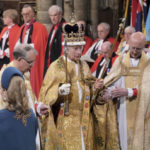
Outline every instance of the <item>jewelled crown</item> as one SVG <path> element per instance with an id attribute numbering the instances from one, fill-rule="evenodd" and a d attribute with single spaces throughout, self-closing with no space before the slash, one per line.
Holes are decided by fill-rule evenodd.
<path id="1" fill-rule="evenodd" d="M 85 45 L 84 36 L 84 30 L 83 26 L 80 26 L 76 23 L 75 18 L 73 15 L 69 23 L 64 24 L 63 27 L 63 32 L 64 40 L 63 45 L 67 44 L 65 45 L 69 46 L 80 45 Z"/>

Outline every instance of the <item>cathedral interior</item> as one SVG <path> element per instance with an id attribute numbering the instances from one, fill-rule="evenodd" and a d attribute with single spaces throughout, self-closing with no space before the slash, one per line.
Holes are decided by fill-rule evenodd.
<path id="1" fill-rule="evenodd" d="M 70 18 L 73 11 L 74 11 L 76 18 L 76 20 L 85 20 L 87 24 L 87 34 L 94 38 L 98 37 L 97 36 L 96 28 L 98 23 L 102 22 L 106 22 L 110 24 L 111 26 L 111 36 L 116 36 L 117 30 L 118 30 L 118 26 L 120 22 L 120 18 L 122 18 L 124 14 L 125 5 L 125 1 L 123 0 L 73 0 L 0 0 L 0 14 L 2 18 L 2 12 L 7 9 L 11 8 L 16 9 L 21 15 L 21 8 L 22 8 L 24 4 L 28 4 L 32 5 L 35 10 L 36 18 L 39 22 L 43 23 L 47 28 L 49 30 L 51 24 L 50 21 L 47 11 L 50 6 L 54 4 L 56 4 L 62 7 L 63 11 L 63 16 L 68 22 Z M 22 18 L 20 14 L 20 25 L 23 23 Z"/>

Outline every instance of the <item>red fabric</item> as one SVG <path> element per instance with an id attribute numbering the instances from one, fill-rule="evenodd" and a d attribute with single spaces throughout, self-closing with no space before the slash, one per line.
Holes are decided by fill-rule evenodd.
<path id="1" fill-rule="evenodd" d="M 99 63 L 103 57 L 102 53 L 100 56 L 99 54 L 99 56 L 96 60 L 91 68 L 91 72 L 93 73 L 97 68 Z M 116 56 L 112 58 L 112 66 L 114 62 L 118 56 L 117 54 Z"/>
<path id="2" fill-rule="evenodd" d="M 56 26 L 55 24 L 55 27 L 53 25 L 50 29 L 49 33 L 50 35 L 51 31 L 53 28 L 54 27 L 54 30 L 56 30 L 55 34 L 56 34 L 57 30 L 60 25 L 61 24 L 57 24 Z M 64 50 L 64 46 L 62 44 L 61 49 L 61 56 L 64 55 L 64 51 L 62 50 Z M 63 34 L 61 34 L 61 39 L 63 40 L 61 40 L 63 43 L 64 39 Z M 48 65 L 49 67 L 50 63 L 50 57 L 49 55 L 49 59 L 48 62 L 49 60 Z M 63 24 L 62 22 L 62 26 L 66 23 L 65 21 Z M 48 46 L 50 47 L 49 49 L 51 49 L 51 48 L 52 45 Z M 53 40 L 52 38 L 51 45 L 53 42 Z M 55 37 L 55 36 L 54 34 L 53 38 Z"/>
<path id="3" fill-rule="evenodd" d="M 48 39 L 48 34 L 47 30 L 44 25 L 41 24 L 37 22 L 36 22 L 34 23 L 33 24 L 33 31 L 31 39 L 32 39 L 32 43 L 34 43 L 34 47 L 38 52 L 38 54 L 35 61 L 34 65 L 31 70 L 31 83 L 33 90 L 35 93 L 38 99 L 39 94 L 43 79 L 44 66 L 45 52 L 46 47 L 46 43 Z"/>
<path id="4" fill-rule="evenodd" d="M 118 48 L 119 44 L 119 42 L 117 41 L 114 47 L 113 53 L 114 52 L 116 52 Z M 115 40 L 114 38 L 110 37 L 106 40 L 109 41 L 113 44 Z"/>
<path id="5" fill-rule="evenodd" d="M 34 64 L 32 68 L 31 67 L 31 72 L 30 79 L 32 88 L 35 93 L 36 97 L 38 98 L 43 79 L 44 65 L 45 53 L 46 45 L 48 38 L 48 33 L 44 25 L 41 24 L 37 22 L 36 22 L 34 23 L 33 24 L 33 32 L 31 38 L 31 42 L 34 43 L 34 48 L 37 50 L 38 54 L 36 57 L 35 63 Z M 19 37 L 21 33 L 21 29 L 25 26 L 23 25 L 22 24 L 19 35 Z"/>
<path id="6" fill-rule="evenodd" d="M 135 87 L 133 90 L 133 97 L 137 97 L 138 91 Z"/>
<path id="7" fill-rule="evenodd" d="M 22 37 L 22 41 L 24 42 L 24 38 L 26 33 L 26 29 L 27 31 L 35 21 L 33 18 L 32 20 L 28 25 L 24 24 L 24 29 Z"/>
<path id="8" fill-rule="evenodd" d="M 101 53 L 94 63 L 91 68 L 91 72 L 93 73 L 97 68 L 97 67 L 103 56 Z"/>
<path id="9" fill-rule="evenodd" d="M 83 50 L 82 54 L 83 56 L 92 45 L 93 44 L 93 40 L 89 37 L 88 36 L 84 36 L 84 39 L 86 43 Z"/>
<path id="10" fill-rule="evenodd" d="M 138 1 L 136 0 L 132 0 L 132 4 L 131 15 L 131 26 L 136 27 L 136 19 L 137 11 L 137 7 Z"/>
<path id="11" fill-rule="evenodd" d="M 119 44 L 119 42 L 117 41 L 114 47 L 113 53 L 114 52 L 116 52 L 118 48 Z M 115 38 L 111 37 L 110 37 L 105 41 L 108 41 L 112 43 L 113 44 L 115 40 Z M 94 40 L 93 44 L 98 41 L 99 41 L 98 37 L 96 40 Z"/>
<path id="12" fill-rule="evenodd" d="M 37 113 L 37 109 L 38 103 L 35 103 L 35 105 L 34 103 L 35 109 Z"/>
<path id="13" fill-rule="evenodd" d="M 52 26 L 52 28 L 50 30 L 49 35 L 51 31 L 53 27 L 54 27 L 53 31 L 52 30 L 53 39 L 50 39 L 49 43 L 50 41 L 49 49 L 51 49 L 54 38 L 56 33 L 59 26 L 59 24 L 58 24 L 54 26 Z M 49 51 L 49 52 L 48 56 L 49 54 L 48 66 L 50 65 L 51 60 L 50 59 L 50 55 L 51 51 Z M 53 36 L 53 32 L 56 32 L 54 34 Z"/>
<path id="14" fill-rule="evenodd" d="M 13 50 L 18 39 L 16 35 L 18 34 L 20 27 L 18 25 L 14 25 L 10 30 L 9 35 L 9 45 L 10 57 L 10 61 L 14 60 L 13 59 Z M 8 29 L 8 27 L 4 27 L 0 35 L 0 41 L 3 35 Z"/>

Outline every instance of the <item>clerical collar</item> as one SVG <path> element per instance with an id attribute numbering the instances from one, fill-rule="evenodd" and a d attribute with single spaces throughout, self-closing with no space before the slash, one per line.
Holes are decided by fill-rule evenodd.
<path id="1" fill-rule="evenodd" d="M 12 24 L 8 26 L 8 29 L 12 28 L 15 24 Z"/>
<path id="2" fill-rule="evenodd" d="M 31 25 L 35 22 L 35 19 L 32 19 L 29 23 L 25 23 L 26 30 L 27 29 L 29 29 Z"/>
<path id="3" fill-rule="evenodd" d="M 137 60 L 140 59 L 142 55 L 138 56 L 140 57 L 135 58 L 130 55 L 130 59 L 131 58 L 136 60 L 137 58 Z"/>

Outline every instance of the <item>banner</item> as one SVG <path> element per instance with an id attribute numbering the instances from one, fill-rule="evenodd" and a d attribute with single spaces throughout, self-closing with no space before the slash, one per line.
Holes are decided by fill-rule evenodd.
<path id="1" fill-rule="evenodd" d="M 145 29 L 146 31 L 146 39 L 149 43 L 150 41 L 150 7 L 149 5 L 148 15 L 147 16 Z"/>

